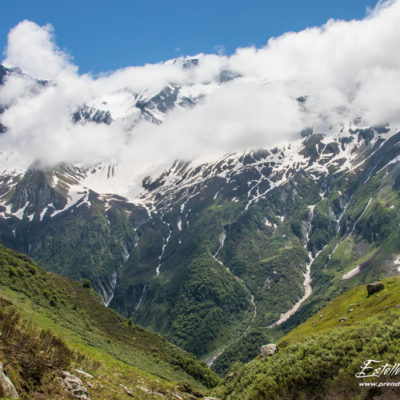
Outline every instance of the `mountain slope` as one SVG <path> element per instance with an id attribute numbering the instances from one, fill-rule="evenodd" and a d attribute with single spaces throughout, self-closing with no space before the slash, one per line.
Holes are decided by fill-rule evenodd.
<path id="1" fill-rule="evenodd" d="M 167 335 L 169 339 L 200 356 L 213 359 L 218 354 L 214 367 L 221 373 L 226 371 L 238 355 L 232 357 L 232 350 L 240 341 L 253 344 L 244 352 L 254 356 L 261 338 L 280 336 L 281 327 L 288 329 L 298 324 L 332 298 L 350 287 L 373 278 L 396 273 L 396 229 L 398 217 L 398 178 L 399 136 L 394 129 L 381 127 L 363 128 L 349 125 L 325 135 L 308 132 L 302 139 L 283 147 L 228 155 L 220 159 L 204 163 L 176 162 L 158 177 L 144 179 L 142 195 L 130 200 L 117 194 L 95 192 L 91 187 L 117 188 L 122 176 L 129 177 L 129 171 L 117 165 L 100 165 L 94 168 L 64 165 L 50 169 L 30 168 L 26 173 L 3 175 L 3 186 L 1 232 L 4 243 L 30 255 L 51 270 L 75 279 L 88 278 L 105 303 L 144 326 Z M 363 270 L 349 279 L 340 278 L 366 260 Z M 341 252 L 353 242 L 351 255 Z"/>
<path id="2" fill-rule="evenodd" d="M 119 370 L 125 376 L 133 373 L 138 381 L 146 381 L 146 385 L 158 385 L 173 388 L 169 382 L 185 381 L 202 390 L 206 390 L 204 385 L 211 386 L 217 382 L 216 378 L 206 366 L 198 363 L 193 356 L 168 343 L 165 339 L 155 334 L 148 332 L 126 320 L 113 311 L 103 306 L 88 282 L 73 282 L 54 274 L 45 271 L 26 257 L 0 245 L 0 294 L 2 298 L 12 302 L 25 319 L 31 320 L 34 326 L 44 329 L 49 329 L 54 334 L 63 338 L 72 349 L 85 355 L 88 365 L 101 365 L 101 370 L 97 374 L 109 374 L 112 368 Z M 102 398 L 102 391 L 93 390 L 93 398 Z M 72 365 L 77 365 L 80 360 L 75 360 Z M 158 380 L 154 375 L 160 376 Z"/>
<path id="3" fill-rule="evenodd" d="M 296 140 L 276 147 L 232 153 L 203 160 L 177 160 L 163 170 L 144 177 L 131 164 L 112 160 L 82 163 L 63 163 L 51 166 L 38 162 L 26 167 L 14 153 L 0 153 L 0 234 L 4 244 L 33 258 L 47 269 L 75 280 L 88 279 L 105 304 L 145 327 L 164 334 L 172 341 L 204 359 L 220 373 L 226 373 L 234 361 L 248 361 L 264 338 L 275 338 L 297 325 L 343 291 L 362 282 L 396 273 L 399 250 L 397 243 L 400 135 L 396 126 L 363 126 L 360 118 L 327 128 L 325 132 L 316 132 L 311 128 L 300 131 Z M 234 80 L 247 78 L 226 72 L 226 79 L 221 77 L 196 85 L 189 80 L 180 86 L 172 82 L 162 89 L 131 93 L 121 89 L 123 93 L 108 92 L 103 96 L 95 97 L 67 116 L 70 124 L 89 125 L 96 130 L 122 124 L 127 138 L 136 132 L 136 123 L 161 124 L 173 111 L 187 112 L 186 107 L 201 107 L 201 99 Z M 41 93 L 50 84 L 29 78 L 35 93 Z M 308 96 L 293 99 L 299 110 L 307 108 Z M 16 70 L 4 70 L 4 78 L 23 73 Z M 243 348 L 246 358 L 234 351 L 237 346 Z M 181 68 L 196 68 L 196 62 L 189 62 Z M 254 85 L 264 85 L 263 81 L 255 79 Z"/>
<path id="4" fill-rule="evenodd" d="M 398 339 L 400 331 L 399 317 L 400 297 L 400 280 L 398 276 L 384 280 L 385 289 L 368 297 L 365 286 L 355 288 L 331 302 L 317 314 L 282 338 L 278 343 L 278 353 L 266 358 L 258 357 L 253 361 L 236 369 L 215 392 L 222 399 L 258 399 L 262 398 L 279 399 L 370 399 L 396 399 L 400 393 L 396 384 L 398 376 L 382 375 L 378 378 L 359 378 L 355 377 L 366 360 L 376 360 L 393 365 L 397 362 L 400 355 L 400 343 Z M 394 383 L 394 387 L 383 386 L 385 382 Z M 366 374 L 371 371 L 367 369 Z"/>
<path id="5" fill-rule="evenodd" d="M 299 311 L 286 321 L 287 315 L 280 318 L 281 326 L 268 328 L 264 325 L 262 329 L 262 335 L 251 347 L 247 347 L 248 357 L 238 356 L 234 349 L 242 345 L 241 342 L 232 344 L 216 362 L 213 368 L 225 374 L 234 361 L 248 361 L 257 354 L 257 347 L 262 344 L 261 339 L 276 340 L 283 332 L 287 332 L 312 315 L 331 300 L 350 288 L 362 283 L 398 273 L 398 257 L 400 250 L 398 243 L 399 206 L 398 183 L 399 170 L 396 160 L 398 156 L 398 133 L 385 141 L 369 142 L 362 145 L 362 139 L 358 138 L 361 145 L 361 156 L 353 161 L 355 166 L 345 173 L 333 175 L 325 185 L 325 193 L 312 207 L 309 212 L 309 233 L 307 237 L 307 246 L 310 251 L 311 282 L 312 292 L 304 298 Z M 291 219 L 291 228 L 301 233 L 301 220 L 297 222 Z M 277 267 L 282 257 L 275 254 L 268 261 Z M 242 341 L 248 341 L 245 336 Z M 302 220 L 307 220 L 303 215 Z"/>

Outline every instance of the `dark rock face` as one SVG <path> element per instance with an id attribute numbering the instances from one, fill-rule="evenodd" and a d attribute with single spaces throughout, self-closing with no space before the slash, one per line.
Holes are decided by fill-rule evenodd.
<path id="1" fill-rule="evenodd" d="M 28 170 L 23 179 L 17 186 L 12 198 L 13 210 L 17 210 L 23 207 L 28 202 L 27 212 L 33 212 L 42 209 L 48 204 L 53 204 L 56 209 L 62 209 L 66 203 L 66 199 L 52 187 L 48 177 L 44 171 L 37 169 Z"/>
<path id="2" fill-rule="evenodd" d="M 193 67 L 197 67 L 199 64 L 199 59 L 191 58 L 193 59 L 188 59 L 183 61 L 182 64 L 182 68 L 185 69 L 192 69 Z"/>
<path id="3" fill-rule="evenodd" d="M 75 123 L 79 121 L 85 122 L 89 121 L 94 122 L 98 124 L 102 124 L 110 125 L 112 121 L 111 113 L 108 111 L 95 109 L 95 108 L 84 105 L 77 111 L 72 115 L 72 119 Z"/>
<path id="4" fill-rule="evenodd" d="M 382 282 L 374 282 L 367 285 L 367 287 L 368 296 L 369 296 L 380 291 L 384 289 L 384 286 Z"/>
<path id="5" fill-rule="evenodd" d="M 7 68 L 3 67 L 5 66 L 0 65 L 0 86 L 3 85 L 4 81 L 4 79 L 6 76 L 8 72 Z M 5 133 L 7 129 L 0 121 L 0 134 Z M 0 114 L 2 114 L 4 112 L 5 108 L 4 106 L 0 104 Z"/>
<path id="6" fill-rule="evenodd" d="M 3 84 L 4 78 L 7 74 L 7 68 L 6 68 L 2 65 L 0 65 L 0 85 L 2 85 Z"/>
<path id="7" fill-rule="evenodd" d="M 161 90 L 158 94 L 152 97 L 151 99 L 144 101 L 141 100 L 136 103 L 136 107 L 142 111 L 142 114 L 145 119 L 154 123 L 158 124 L 162 122 L 154 118 L 152 111 L 158 111 L 162 113 L 166 113 L 169 110 L 173 109 L 177 100 L 179 91 L 179 87 L 170 85 Z"/>
<path id="8" fill-rule="evenodd" d="M 231 81 L 237 78 L 241 77 L 241 75 L 232 71 L 228 70 L 222 70 L 218 77 L 218 81 L 219 83 L 223 83 Z"/>

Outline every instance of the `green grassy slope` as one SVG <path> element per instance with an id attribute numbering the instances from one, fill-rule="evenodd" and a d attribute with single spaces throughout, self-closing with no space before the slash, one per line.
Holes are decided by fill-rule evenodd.
<path id="1" fill-rule="evenodd" d="M 400 171 L 397 166 L 387 173 L 383 171 L 370 179 L 367 183 L 356 188 L 342 217 L 339 231 L 336 236 L 332 238 L 314 262 L 312 268 L 312 280 L 313 292 L 309 299 L 304 303 L 301 310 L 288 323 L 285 327 L 286 332 L 313 315 L 317 311 L 331 300 L 355 286 L 399 273 L 396 260 L 400 253 L 400 238 L 398 228 L 400 221 L 400 200 L 397 182 L 400 176 Z M 337 192 L 348 192 L 353 185 L 353 180 L 336 182 L 336 190 L 332 191 L 329 197 L 323 200 L 331 210 L 335 207 Z M 361 271 L 348 279 L 341 279 L 349 272 L 361 265 Z M 352 179 L 362 181 L 363 176 L 359 171 L 354 173 Z"/>
<path id="2" fill-rule="evenodd" d="M 356 287 L 331 302 L 317 314 L 278 341 L 278 353 L 265 359 L 258 357 L 247 365 L 239 366 L 216 391 L 216 395 L 223 399 L 231 400 L 260 399 L 310 399 L 394 399 L 399 397 L 399 388 L 381 387 L 360 387 L 359 382 L 397 382 L 399 377 L 388 377 L 357 379 L 355 375 L 366 360 L 372 359 L 395 365 L 400 359 L 400 277 L 394 277 L 383 280 L 386 289 L 367 298 L 366 286 Z M 339 321 L 345 317 L 344 323 Z"/>
<path id="3" fill-rule="evenodd" d="M 217 378 L 204 364 L 200 364 L 194 357 L 168 342 L 158 335 L 148 332 L 126 320 L 114 311 L 103 306 L 94 291 L 81 282 L 74 282 L 46 271 L 33 262 L 27 257 L 0 245 L 0 296 L 14 304 L 24 321 L 31 321 L 34 326 L 40 329 L 48 329 L 54 334 L 62 338 L 70 348 L 83 354 L 95 364 L 104 369 L 101 374 L 113 373 L 116 377 L 127 376 L 127 382 L 131 382 L 134 375 L 144 382 L 142 386 L 146 384 L 164 386 L 171 382 L 183 381 L 202 391 L 217 383 Z M 94 393 L 93 398 L 99 398 Z"/>

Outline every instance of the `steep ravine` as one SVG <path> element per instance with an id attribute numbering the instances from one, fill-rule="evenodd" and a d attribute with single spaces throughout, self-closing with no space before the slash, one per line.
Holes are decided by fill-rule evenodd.
<path id="1" fill-rule="evenodd" d="M 318 256 L 322 250 L 314 256 L 313 251 L 308 251 L 309 262 L 307 263 L 304 278 L 304 284 L 303 282 L 304 290 L 304 295 L 293 305 L 291 309 L 280 315 L 280 318 L 275 322 L 267 327 L 270 328 L 281 325 L 294 315 L 298 311 L 300 307 L 310 296 L 312 292 L 311 280 L 311 268 L 314 261 Z M 308 228 L 307 226 L 306 240 L 304 246 L 307 250 L 308 246 L 309 240 L 312 227 L 312 222 L 314 215 L 315 204 L 311 206 L 308 206 L 311 215 L 309 221 Z"/>
<path id="2" fill-rule="evenodd" d="M 239 281 L 244 288 L 246 292 L 250 295 L 251 301 L 253 308 L 253 315 L 249 323 L 244 332 L 241 336 L 243 336 L 251 327 L 257 315 L 257 308 L 256 304 L 254 300 L 254 295 L 250 291 L 247 286 L 242 279 L 232 273 L 232 271 L 225 265 L 223 263 L 219 258 L 218 260 L 218 255 L 222 249 L 223 249 L 226 237 L 226 232 L 223 230 L 219 237 L 219 241 L 220 243 L 218 248 L 216 252 L 212 257 L 231 274 L 234 276 L 237 281 Z M 214 362 L 217 358 L 223 354 L 228 345 L 227 343 L 210 357 L 205 360 L 205 361 L 210 368 Z"/>

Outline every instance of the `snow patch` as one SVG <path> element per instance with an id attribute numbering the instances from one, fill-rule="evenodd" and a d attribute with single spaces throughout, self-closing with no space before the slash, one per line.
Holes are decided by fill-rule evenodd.
<path id="1" fill-rule="evenodd" d="M 145 284 L 142 291 L 141 295 L 138 302 L 135 307 L 135 311 L 137 311 L 138 310 L 140 306 L 146 291 L 147 287 L 147 283 L 145 283 Z"/>
<path id="2" fill-rule="evenodd" d="M 123 259 L 123 262 L 124 264 L 129 260 L 130 254 L 127 249 L 125 245 L 123 245 L 122 255 Z"/>
<path id="3" fill-rule="evenodd" d="M 107 307 L 108 307 L 112 300 L 114 296 L 115 289 L 117 282 L 117 273 L 116 271 L 112 273 L 112 275 L 110 283 L 111 292 L 108 296 L 104 301 L 104 305 Z"/>
<path id="4" fill-rule="evenodd" d="M 28 200 L 25 205 L 14 213 L 12 214 L 16 217 L 21 220 L 23 219 L 23 217 L 25 210 L 29 203 Z"/>
<path id="5" fill-rule="evenodd" d="M 40 214 L 40 221 L 42 221 L 44 216 L 46 213 L 48 209 L 47 207 L 43 209 Z"/>
<path id="6" fill-rule="evenodd" d="M 360 266 L 357 266 L 357 267 L 353 269 L 347 273 L 343 275 L 341 279 L 343 280 L 347 280 L 350 279 L 356 275 L 361 271 Z"/>
<path id="7" fill-rule="evenodd" d="M 271 222 L 269 221 L 267 217 L 264 217 L 266 227 L 267 226 L 268 227 L 272 227 L 273 226 Z"/>
<path id="8" fill-rule="evenodd" d="M 170 228 L 169 224 L 167 224 L 169 229 L 169 233 L 166 239 L 164 237 L 163 240 L 163 244 L 160 256 L 159 257 L 159 263 L 156 269 L 156 276 L 159 276 L 160 274 L 160 269 L 162 265 L 162 258 L 164 255 L 166 247 L 171 237 L 172 232 Z"/>
<path id="9" fill-rule="evenodd" d="M 85 199 L 86 195 L 88 195 L 88 192 L 84 191 L 82 191 L 82 187 L 78 186 L 72 186 L 69 191 L 67 204 L 65 205 L 63 209 L 59 210 L 54 210 L 51 214 L 52 218 L 61 213 L 65 211 L 79 202 L 80 202 Z"/>

